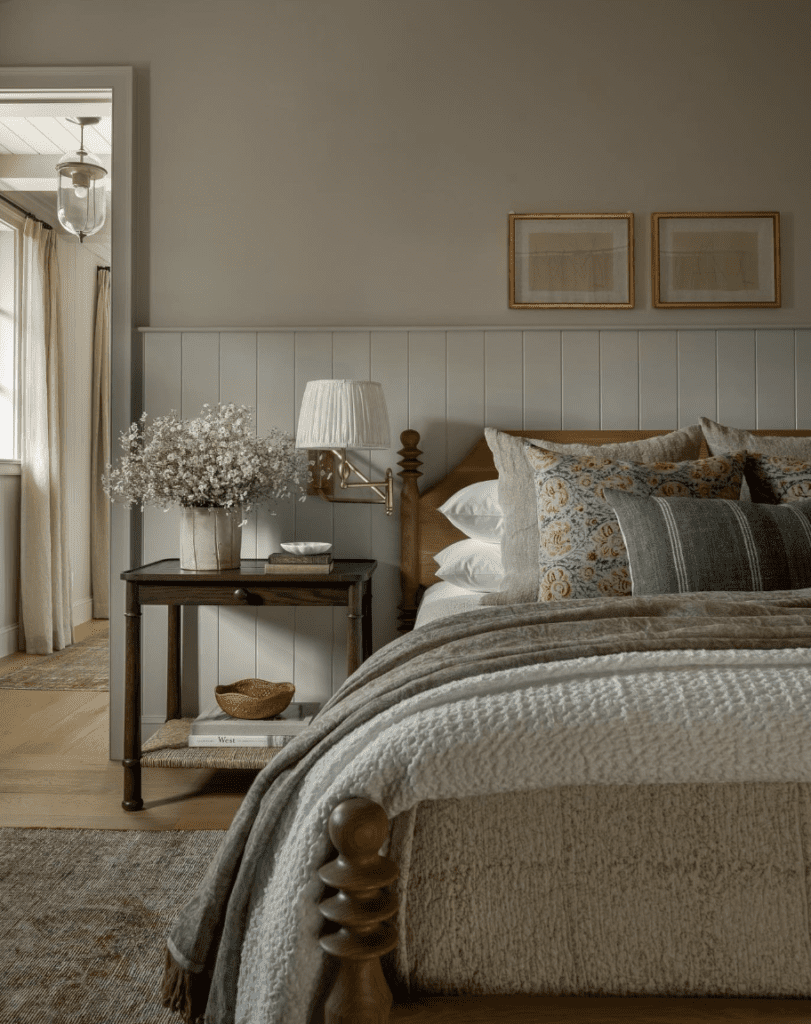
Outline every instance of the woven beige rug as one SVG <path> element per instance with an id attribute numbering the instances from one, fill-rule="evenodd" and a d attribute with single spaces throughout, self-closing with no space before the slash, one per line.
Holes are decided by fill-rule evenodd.
<path id="1" fill-rule="evenodd" d="M 165 937 L 179 910 L 193 894 L 225 831 L 133 831 L 0 828 L 0 988 L 0 1023 L 9 1024 L 178 1024 L 179 1017 L 160 1006 Z"/>
<path id="2" fill-rule="evenodd" d="M 109 690 L 109 641 L 106 634 L 92 636 L 50 655 L 9 657 L 5 674 L 0 666 L 0 688 L 43 690 L 79 690 L 102 691 Z"/>

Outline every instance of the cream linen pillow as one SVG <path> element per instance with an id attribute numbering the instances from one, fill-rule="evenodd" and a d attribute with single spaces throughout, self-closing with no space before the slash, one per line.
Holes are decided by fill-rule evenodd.
<path id="1" fill-rule="evenodd" d="M 538 559 L 539 536 L 537 504 L 533 472 L 524 454 L 524 439 L 492 428 L 485 428 L 485 437 L 492 452 L 498 475 L 498 496 L 504 518 L 501 551 L 505 577 L 499 592 L 486 595 L 482 600 L 482 605 L 504 605 L 536 601 L 540 582 Z M 672 462 L 698 459 L 702 435 L 701 426 L 696 425 L 653 438 L 601 446 L 571 445 L 528 439 L 535 446 L 566 454 L 578 455 L 599 452 L 606 457 L 641 463 Z"/>
<path id="2" fill-rule="evenodd" d="M 753 434 L 745 429 L 727 427 L 705 417 L 700 417 L 700 425 L 709 450 L 712 455 L 743 451 L 749 454 L 759 454 L 796 460 L 811 461 L 811 437 L 766 437 Z M 741 500 L 752 500 L 749 487 L 745 479 L 741 492 Z"/>

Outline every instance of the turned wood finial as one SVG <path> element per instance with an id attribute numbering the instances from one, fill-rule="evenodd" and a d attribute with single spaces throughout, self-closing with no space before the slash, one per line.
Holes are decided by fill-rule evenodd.
<path id="1" fill-rule="evenodd" d="M 418 446 L 420 436 L 417 431 L 409 429 L 401 433 L 402 448 L 399 452 L 401 469 L 398 474 L 402 480 L 400 500 L 401 530 L 401 601 L 399 605 L 398 630 L 404 632 L 413 629 L 417 611 L 417 594 L 419 582 L 419 524 L 418 513 L 419 491 L 418 480 L 422 474 L 420 468 L 422 464 L 419 457 L 422 453 Z"/>
<path id="2" fill-rule="evenodd" d="M 381 968 L 380 956 L 397 946 L 397 930 L 389 920 L 397 911 L 396 895 L 384 889 L 398 878 L 398 865 L 378 853 L 388 834 L 388 819 L 379 804 L 363 798 L 351 798 L 338 805 L 329 818 L 329 833 L 339 855 L 319 869 L 319 877 L 328 885 L 338 889 L 337 894 L 321 902 L 318 909 L 326 919 L 340 925 L 339 930 L 321 937 L 320 944 L 327 952 L 339 958 L 341 967 L 325 1004 L 324 1024 L 387 1024 L 392 997 Z"/>

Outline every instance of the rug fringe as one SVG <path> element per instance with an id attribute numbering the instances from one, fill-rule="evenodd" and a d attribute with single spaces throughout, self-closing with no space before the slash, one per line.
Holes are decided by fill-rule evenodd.
<path id="1" fill-rule="evenodd" d="M 206 972 L 195 973 L 187 972 L 177 964 L 167 947 L 165 954 L 165 962 L 161 993 L 163 1006 L 180 1014 L 185 1024 L 204 1024 L 204 1016 L 210 988 L 210 980 Z"/>

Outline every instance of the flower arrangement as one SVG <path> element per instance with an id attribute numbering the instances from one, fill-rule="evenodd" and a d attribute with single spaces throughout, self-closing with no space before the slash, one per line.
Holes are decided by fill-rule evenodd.
<path id="1" fill-rule="evenodd" d="M 147 413 L 120 435 L 123 454 L 116 470 L 108 463 L 102 479 L 105 492 L 112 500 L 123 499 L 126 504 L 155 505 L 167 509 L 176 505 L 186 508 L 222 508 L 247 513 L 255 504 L 290 497 L 297 492 L 303 501 L 307 467 L 307 452 L 296 450 L 293 437 L 274 427 L 266 437 L 257 437 L 252 429 L 253 411 L 245 406 L 219 404 L 214 408 L 206 403 L 197 419 L 181 420 L 175 411 L 146 423 Z"/>

